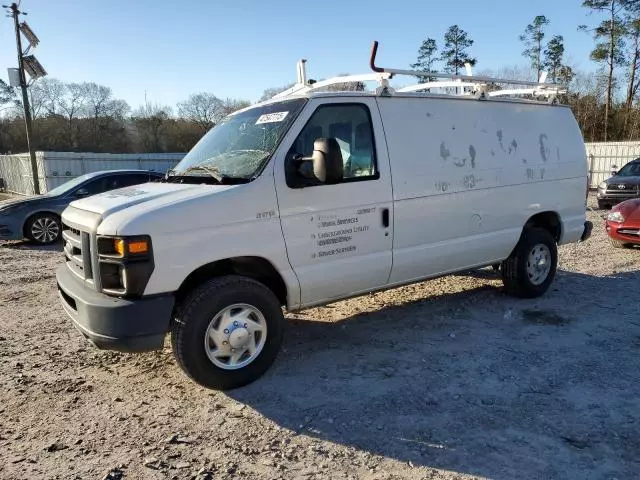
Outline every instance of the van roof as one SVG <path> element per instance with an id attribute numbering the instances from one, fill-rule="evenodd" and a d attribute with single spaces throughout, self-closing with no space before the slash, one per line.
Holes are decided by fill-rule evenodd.
<path id="1" fill-rule="evenodd" d="M 560 107 L 569 108 L 568 105 L 517 97 L 491 97 L 480 100 L 476 97 L 472 95 L 464 95 L 412 92 L 395 92 L 388 94 L 379 94 L 374 91 L 348 91 L 310 91 L 292 94 L 284 96 L 278 96 L 259 102 L 237 111 L 232 114 L 233 115 L 258 107 L 285 101 L 298 99 L 356 97 L 374 97 L 397 98 L 422 98 L 441 99 L 463 101 L 488 101 L 498 103 L 514 103 L 553 107 Z"/>

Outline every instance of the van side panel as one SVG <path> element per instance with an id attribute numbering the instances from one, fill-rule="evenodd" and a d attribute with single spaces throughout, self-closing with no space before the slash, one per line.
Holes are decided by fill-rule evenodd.
<path id="1" fill-rule="evenodd" d="M 390 283 L 397 283 L 495 262 L 507 258 L 517 243 L 526 221 L 537 213 L 548 211 L 557 212 L 563 221 L 561 242 L 576 241 L 584 228 L 587 161 L 581 135 L 571 111 L 566 107 L 529 104 L 497 100 L 479 101 L 470 98 L 448 99 L 409 97 L 380 97 L 378 103 L 384 125 L 391 164 L 394 202 L 394 262 Z"/>

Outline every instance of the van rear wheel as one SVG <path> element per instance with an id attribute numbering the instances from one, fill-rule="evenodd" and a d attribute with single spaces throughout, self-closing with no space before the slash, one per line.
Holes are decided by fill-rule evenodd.
<path id="1" fill-rule="evenodd" d="M 505 292 L 509 295 L 521 298 L 534 298 L 543 295 L 548 289 L 555 277 L 557 266 L 557 246 L 555 240 L 548 231 L 538 228 L 525 229 L 513 253 L 502 263 L 501 270 Z"/>
<path id="2" fill-rule="evenodd" d="M 259 378 L 271 365 L 277 356 L 283 337 L 284 319 L 280 303 L 272 291 L 262 284 L 252 279 L 239 276 L 227 276 L 208 281 L 188 295 L 178 308 L 173 320 L 171 339 L 173 353 L 181 369 L 196 382 L 208 388 L 226 390 L 241 387 Z"/>

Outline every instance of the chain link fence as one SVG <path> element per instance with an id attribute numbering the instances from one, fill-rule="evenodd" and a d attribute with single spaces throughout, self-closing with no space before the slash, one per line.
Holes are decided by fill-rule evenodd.
<path id="1" fill-rule="evenodd" d="M 38 180 L 41 193 L 45 193 L 67 181 L 84 174 L 99 171 L 122 169 L 134 169 L 149 170 L 163 173 L 172 168 L 184 157 L 185 153 L 116 154 L 84 153 L 61 152 L 36 152 L 36 158 L 38 166 Z M 0 155 L 0 177 L 3 181 L 5 190 L 10 193 L 25 195 L 34 195 L 32 170 L 28 153 L 16 155 Z"/>

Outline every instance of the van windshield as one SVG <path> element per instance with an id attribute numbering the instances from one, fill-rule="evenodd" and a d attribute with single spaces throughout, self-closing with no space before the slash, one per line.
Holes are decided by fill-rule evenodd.
<path id="1" fill-rule="evenodd" d="M 198 181 L 205 179 L 212 179 L 217 183 L 231 182 L 242 183 L 250 181 L 258 175 L 275 150 L 306 102 L 306 99 L 295 99 L 250 109 L 227 117 L 207 133 L 169 174 L 169 181 L 173 178 L 197 177 Z"/>

